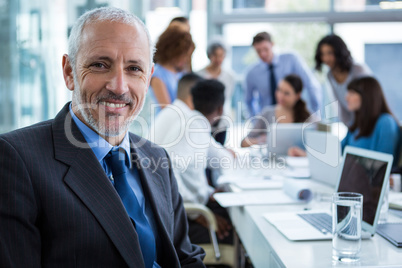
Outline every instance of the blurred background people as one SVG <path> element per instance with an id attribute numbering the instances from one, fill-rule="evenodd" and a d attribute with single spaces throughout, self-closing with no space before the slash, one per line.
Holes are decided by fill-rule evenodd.
<path id="1" fill-rule="evenodd" d="M 277 102 L 276 105 L 266 107 L 261 114 L 254 119 L 253 127 L 247 136 L 242 140 L 241 145 L 243 147 L 248 147 L 254 144 L 266 144 L 267 130 L 269 124 L 278 123 L 302 123 L 308 121 L 312 121 L 312 119 L 304 101 L 301 97 L 303 87 L 303 83 L 300 77 L 293 74 L 291 74 L 286 76 L 281 80 L 275 93 Z"/>
<path id="2" fill-rule="evenodd" d="M 341 142 L 342 152 L 346 146 L 351 146 L 376 151 L 394 155 L 394 165 L 398 164 L 397 161 L 399 154 L 400 131 L 398 124 L 389 107 L 384 96 L 380 83 L 374 77 L 366 76 L 365 77 L 357 78 L 351 81 L 347 86 L 347 92 L 345 98 L 347 105 L 347 110 L 353 113 L 354 121 L 349 127 L 345 138 Z M 306 156 L 305 150 L 293 146 L 289 151 L 289 156 Z"/>
<path id="3" fill-rule="evenodd" d="M 150 83 L 151 88 L 157 103 L 163 108 L 167 105 L 173 102 L 176 97 L 177 91 L 177 83 L 185 71 L 186 64 L 188 63 L 188 59 L 194 51 L 195 46 L 190 33 L 181 29 L 182 28 L 176 25 L 172 25 L 165 30 L 160 36 L 156 44 L 156 51 L 154 56 L 155 70 Z"/>
<path id="4" fill-rule="evenodd" d="M 309 96 L 309 105 L 312 111 L 316 111 L 320 108 L 322 100 L 322 93 L 321 88 L 317 80 L 304 61 L 293 53 L 274 53 L 273 49 L 274 45 L 270 34 L 266 32 L 259 32 L 253 39 L 252 45 L 260 58 L 259 62 L 250 68 L 246 76 L 245 87 L 245 101 L 249 111 L 250 116 L 257 115 L 267 106 L 276 104 L 275 90 L 279 81 L 289 74 L 297 74 L 301 78 Z"/>
<path id="5" fill-rule="evenodd" d="M 178 16 L 180 17 L 174 17 L 170 22 L 168 27 L 173 26 L 177 26 L 182 27 L 182 30 L 189 32 L 190 32 L 190 25 L 189 20 L 188 18 L 183 16 Z"/>
<path id="6" fill-rule="evenodd" d="M 184 202 L 202 204 L 210 208 L 215 215 L 218 222 L 218 230 L 217 234 L 221 242 L 232 243 L 231 226 L 227 211 L 217 204 L 212 195 L 219 190 L 209 185 L 205 171 L 208 166 L 216 171 L 225 167 L 220 165 L 220 161 L 233 162 L 233 154 L 211 137 L 211 125 L 222 115 L 224 100 L 224 85 L 217 80 L 204 80 L 198 75 L 191 73 L 183 76 L 179 82 L 177 99 L 158 114 L 153 129 L 155 142 L 165 148 L 171 159 L 174 173 L 178 184 L 179 190 Z M 189 219 L 189 235 L 192 242 L 197 244 L 210 242 L 206 219 L 202 216 Z"/>
<path id="7" fill-rule="evenodd" d="M 197 72 L 198 74 L 206 79 L 215 79 L 219 81 L 225 85 L 225 95 L 224 114 L 232 118 L 233 117 L 232 106 L 232 98 L 236 81 L 234 75 L 232 71 L 224 68 L 222 65 L 226 56 L 227 51 L 225 46 L 223 42 L 217 41 L 213 41 L 208 45 L 207 50 L 207 55 L 210 62 L 206 67 Z"/>
<path id="8" fill-rule="evenodd" d="M 354 114 L 354 123 L 348 128 L 348 132 L 346 136 L 342 141 L 342 151 L 348 145 L 361 148 L 382 152 L 394 155 L 395 161 L 399 153 L 398 143 L 400 137 L 398 124 L 395 118 L 392 114 L 385 99 L 380 83 L 373 77 L 366 76 L 353 80 L 348 84 L 346 97 L 347 109 Z"/>
<path id="9" fill-rule="evenodd" d="M 354 62 L 350 52 L 345 43 L 339 36 L 332 34 L 326 36 L 319 41 L 316 49 L 315 58 L 316 70 L 321 71 L 324 63 L 329 69 L 327 76 L 328 80 L 335 98 L 335 99 L 339 101 L 339 105 L 340 111 L 339 118 L 345 125 L 350 126 L 353 122 L 353 111 L 349 110 L 345 97 L 347 93 L 347 85 L 354 79 L 362 76 L 371 74 L 370 69 L 365 65 Z"/>

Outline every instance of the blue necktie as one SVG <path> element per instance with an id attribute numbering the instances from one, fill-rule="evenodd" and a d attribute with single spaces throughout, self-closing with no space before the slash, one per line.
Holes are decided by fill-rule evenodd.
<path id="1" fill-rule="evenodd" d="M 114 179 L 114 185 L 125 207 L 128 214 L 134 222 L 138 236 L 145 265 L 148 268 L 152 268 L 155 260 L 155 253 L 156 249 L 155 242 L 155 238 L 152 230 L 135 195 L 126 178 L 125 154 L 123 149 L 120 148 L 117 150 L 112 149 L 105 158 L 106 162 L 111 169 Z"/>
<path id="2" fill-rule="evenodd" d="M 274 72 L 274 66 L 271 62 L 269 65 L 270 78 L 269 76 L 269 78 L 271 94 L 272 101 L 272 105 L 275 105 L 277 103 L 275 94 L 277 86 L 276 78 Z"/>

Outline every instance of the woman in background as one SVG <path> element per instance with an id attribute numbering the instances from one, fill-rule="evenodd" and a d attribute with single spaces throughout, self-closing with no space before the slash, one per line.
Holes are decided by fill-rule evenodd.
<path id="1" fill-rule="evenodd" d="M 389 108 L 384 96 L 381 86 L 377 80 L 373 77 L 364 77 L 353 80 L 348 86 L 346 95 L 347 107 L 350 112 L 354 113 L 355 121 L 349 128 L 346 136 L 342 141 L 342 151 L 348 145 L 386 153 L 393 154 L 395 160 L 399 151 L 398 147 L 399 137 L 399 127 Z"/>
<path id="2" fill-rule="evenodd" d="M 398 145 L 399 141 L 399 127 L 388 106 L 379 83 L 374 77 L 366 76 L 351 81 L 348 85 L 345 100 L 347 104 L 347 108 L 354 116 L 354 121 L 352 125 L 348 127 L 348 131 L 346 137 L 341 141 L 342 152 L 346 146 L 351 146 L 390 154 L 394 154 L 394 159 L 398 159 L 399 151 Z M 306 156 L 305 151 L 297 147 L 293 147 L 289 152 L 289 156 Z"/>
<path id="3" fill-rule="evenodd" d="M 200 76 L 206 79 L 215 79 L 221 82 L 225 87 L 225 98 L 223 115 L 228 117 L 232 119 L 234 116 L 232 110 L 232 98 L 234 91 L 235 84 L 235 80 L 234 76 L 231 71 L 224 69 L 222 65 L 226 55 L 226 49 L 222 42 L 217 41 L 213 41 L 208 45 L 207 50 L 207 55 L 210 61 L 210 63 L 204 68 L 197 72 Z M 212 126 L 212 134 L 215 139 L 222 144 L 224 144 L 226 137 L 226 130 L 230 123 L 225 120 L 220 120 L 216 126 Z"/>
<path id="4" fill-rule="evenodd" d="M 351 54 L 343 40 L 338 35 L 330 34 L 332 35 L 325 36 L 317 45 L 315 56 L 316 70 L 321 71 L 323 63 L 329 67 L 327 75 L 333 93 L 335 97 L 339 102 L 340 112 L 339 118 L 346 126 L 350 126 L 353 122 L 353 113 L 347 109 L 347 105 L 345 97 L 347 92 L 347 85 L 354 79 L 363 76 L 372 74 L 367 66 L 355 63 L 352 58 Z"/>
<path id="5" fill-rule="evenodd" d="M 253 127 L 247 136 L 242 140 L 241 145 L 243 147 L 248 147 L 254 144 L 266 144 L 267 129 L 270 123 L 296 123 L 311 122 L 311 118 L 305 102 L 301 98 L 303 86 L 301 78 L 296 75 L 292 74 L 286 76 L 279 82 L 278 87 L 275 93 L 276 94 L 277 104 L 273 106 L 266 107 L 259 116 L 256 117 Z"/>
<path id="6" fill-rule="evenodd" d="M 156 44 L 156 51 L 154 56 L 155 68 L 150 84 L 156 100 L 162 108 L 173 102 L 176 97 L 177 91 L 177 85 L 179 80 L 182 76 L 189 58 L 193 52 L 195 48 L 191 35 L 188 31 L 184 31 L 181 27 L 173 25 L 165 30 L 160 36 Z"/>
<path id="7" fill-rule="evenodd" d="M 214 41 L 209 44 L 207 48 L 207 55 L 210 62 L 206 67 L 197 72 L 200 76 L 206 79 L 215 79 L 219 81 L 225 85 L 225 96 L 224 113 L 232 118 L 232 111 L 231 109 L 232 105 L 231 100 L 233 95 L 235 84 L 235 79 L 233 73 L 229 70 L 223 69 L 222 65 L 226 55 L 226 49 L 222 42 Z"/>

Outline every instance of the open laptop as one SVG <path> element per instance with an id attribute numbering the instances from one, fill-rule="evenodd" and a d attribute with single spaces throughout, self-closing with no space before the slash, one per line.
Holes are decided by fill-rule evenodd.
<path id="1" fill-rule="evenodd" d="M 282 156 L 287 155 L 288 150 L 290 147 L 297 146 L 304 149 L 302 134 L 304 130 L 309 129 L 315 128 L 315 125 L 311 124 L 299 123 L 275 123 L 269 125 L 267 131 L 267 146 L 268 152 L 270 157 L 278 156 Z"/>
<path id="2" fill-rule="evenodd" d="M 305 132 L 305 147 L 307 156 L 309 163 L 310 175 L 312 180 L 321 182 L 335 188 L 338 181 L 341 164 L 341 145 L 338 137 L 328 132 L 312 130 Z"/>
<path id="3" fill-rule="evenodd" d="M 339 192 L 357 192 L 363 194 L 363 210 L 362 233 L 362 238 L 368 238 L 374 235 L 375 233 L 384 195 L 389 178 L 391 168 L 393 159 L 393 155 L 352 147 L 346 146 L 343 156 L 342 171 L 339 177 L 336 189 Z M 330 211 L 317 211 L 312 210 L 308 211 L 273 213 L 265 213 L 264 217 L 272 224 L 286 237 L 290 240 L 323 240 L 332 239 L 332 217 Z"/>

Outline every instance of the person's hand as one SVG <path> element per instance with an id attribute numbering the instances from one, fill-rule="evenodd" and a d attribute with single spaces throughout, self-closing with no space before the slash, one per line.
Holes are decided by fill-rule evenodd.
<path id="1" fill-rule="evenodd" d="M 216 198 L 215 200 L 214 195 L 216 193 L 226 192 L 225 191 L 224 187 L 218 187 L 220 186 L 216 187 L 213 193 L 209 196 L 209 200 L 213 202 L 216 202 Z"/>
<path id="2" fill-rule="evenodd" d="M 199 224 L 206 228 L 209 228 L 208 223 L 206 219 L 203 215 L 199 215 L 194 221 Z"/>
<path id="3" fill-rule="evenodd" d="M 229 236 L 230 233 L 228 232 L 232 229 L 232 225 L 224 218 L 217 214 L 214 214 L 217 221 L 218 228 L 217 233 L 217 235 L 219 239 L 223 239 L 228 236 Z"/>
<path id="4" fill-rule="evenodd" d="M 306 156 L 306 152 L 302 149 L 296 146 L 294 147 L 290 147 L 288 150 L 288 156 L 298 157 L 302 157 Z"/>
<path id="5" fill-rule="evenodd" d="M 230 151 L 228 152 L 232 154 L 233 158 L 236 158 L 236 154 L 235 151 L 229 148 L 226 148 L 226 150 Z"/>

